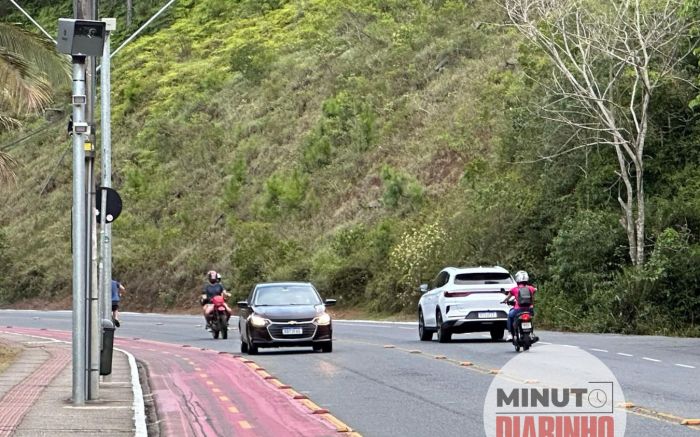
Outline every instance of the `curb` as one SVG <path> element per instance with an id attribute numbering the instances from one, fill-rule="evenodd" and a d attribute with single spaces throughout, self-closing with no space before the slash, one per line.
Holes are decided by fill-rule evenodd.
<path id="1" fill-rule="evenodd" d="M 138 370 L 134 356 L 130 353 L 124 350 L 115 347 L 114 349 L 125 354 L 127 357 L 129 363 L 132 383 L 133 401 L 135 432 L 135 437 L 148 437 L 145 410 L 145 406 L 143 398 L 143 391 L 140 382 Z"/>

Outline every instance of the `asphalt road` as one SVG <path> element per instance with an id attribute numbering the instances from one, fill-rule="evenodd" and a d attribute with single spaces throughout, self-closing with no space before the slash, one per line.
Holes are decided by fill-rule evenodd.
<path id="1" fill-rule="evenodd" d="M 456 335 L 452 343 L 419 342 L 415 324 L 395 324 L 334 321 L 334 353 L 313 353 L 308 349 L 263 349 L 259 356 L 250 357 L 285 383 L 290 385 L 366 436 L 484 436 L 482 416 L 485 396 L 493 377 L 488 370 L 500 368 L 516 355 L 511 346 L 503 342 L 493 343 L 481 334 Z M 700 339 L 539 332 L 541 343 L 577 347 L 594 355 L 610 368 L 622 386 L 626 400 L 637 406 L 627 414 L 627 436 L 700 436 L 700 430 L 674 423 L 684 418 L 700 418 Z M 201 317 L 122 313 L 122 327 L 117 330 L 117 337 L 136 337 L 236 353 L 240 352 L 240 343 L 236 331 L 231 332 L 228 340 L 213 340 L 202 326 Z M 70 330 L 70 312 L 8 311 L 0 311 L 0 325 L 21 326 Z M 542 360 L 548 359 L 537 344 L 528 354 L 542 353 Z M 459 366 L 468 360 L 473 366 Z"/>

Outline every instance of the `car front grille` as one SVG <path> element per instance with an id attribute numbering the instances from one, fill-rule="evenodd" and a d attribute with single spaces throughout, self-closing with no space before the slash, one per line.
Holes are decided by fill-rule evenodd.
<path id="1" fill-rule="evenodd" d="M 269 333 L 273 340 L 301 340 L 312 339 L 315 335 L 317 326 L 313 323 L 305 322 L 301 323 L 273 322 L 267 328 Z M 285 335 L 282 331 L 286 328 L 302 328 L 302 334 L 292 334 Z"/>

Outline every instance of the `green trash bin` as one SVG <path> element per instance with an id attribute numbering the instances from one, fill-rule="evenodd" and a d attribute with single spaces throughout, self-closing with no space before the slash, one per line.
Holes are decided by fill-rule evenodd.
<path id="1" fill-rule="evenodd" d="M 112 320 L 102 319 L 102 330 L 103 334 L 102 343 L 102 347 L 100 357 L 100 375 L 110 375 L 112 371 L 112 366 L 113 348 L 115 327 Z"/>

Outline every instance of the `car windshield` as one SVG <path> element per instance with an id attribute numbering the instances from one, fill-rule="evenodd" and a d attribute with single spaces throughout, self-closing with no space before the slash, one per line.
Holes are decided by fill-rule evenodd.
<path id="1" fill-rule="evenodd" d="M 479 272 L 477 273 L 467 273 L 457 274 L 454 281 L 454 284 L 459 285 L 494 284 L 511 284 L 513 281 L 508 273 L 494 272 Z"/>
<path id="2" fill-rule="evenodd" d="M 267 286 L 259 288 L 256 294 L 254 305 L 263 306 L 286 305 L 316 305 L 321 303 L 320 299 L 315 291 L 312 287 L 305 285 L 280 285 L 278 286 Z"/>

